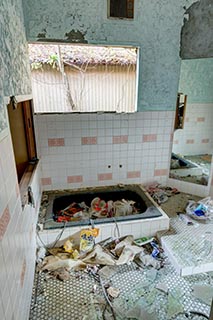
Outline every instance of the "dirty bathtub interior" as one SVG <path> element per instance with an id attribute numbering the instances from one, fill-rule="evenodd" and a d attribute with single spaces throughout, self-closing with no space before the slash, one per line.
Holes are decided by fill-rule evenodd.
<path id="1" fill-rule="evenodd" d="M 66 221 L 66 226 L 81 226 L 88 225 L 92 223 L 98 224 L 114 222 L 115 220 L 119 222 L 123 221 L 136 220 L 160 217 L 163 215 L 149 195 L 141 185 L 123 185 L 121 186 L 99 187 L 72 190 L 50 191 L 47 192 L 48 196 L 48 204 L 43 227 L 46 229 L 52 229 L 64 227 L 64 221 L 58 222 L 57 219 L 59 213 L 70 206 L 73 203 L 80 203 L 84 202 L 89 208 L 93 200 L 98 198 L 107 203 L 108 201 L 117 202 L 115 201 L 122 202 L 122 199 L 134 202 L 135 209 L 130 215 L 108 216 L 102 216 L 96 217 L 93 215 L 85 217 L 78 217 L 70 221 Z"/>

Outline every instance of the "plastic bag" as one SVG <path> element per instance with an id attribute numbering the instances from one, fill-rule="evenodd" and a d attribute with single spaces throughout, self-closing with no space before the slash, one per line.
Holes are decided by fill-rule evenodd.
<path id="1" fill-rule="evenodd" d="M 81 231 L 80 236 L 80 254 L 85 254 L 92 251 L 94 247 L 95 243 L 95 239 L 98 235 L 99 233 L 99 229 L 97 228 L 93 228 L 89 229 L 85 229 Z"/>
<path id="2" fill-rule="evenodd" d="M 205 220 L 213 218 L 213 214 L 211 205 L 207 204 L 209 205 L 204 204 L 203 200 L 202 200 L 197 203 L 196 202 L 191 200 L 188 204 L 186 208 L 186 213 L 193 218 L 197 220 Z"/>

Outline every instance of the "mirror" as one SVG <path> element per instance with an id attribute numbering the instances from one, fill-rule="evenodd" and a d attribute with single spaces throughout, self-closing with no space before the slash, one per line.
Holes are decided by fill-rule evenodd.
<path id="1" fill-rule="evenodd" d="M 181 65 L 180 78 L 177 99 L 175 122 L 174 126 L 173 143 L 170 167 L 170 178 L 203 185 L 208 185 L 209 177 L 211 170 L 213 147 L 213 61 L 212 57 L 207 59 L 200 59 L 182 60 Z"/>

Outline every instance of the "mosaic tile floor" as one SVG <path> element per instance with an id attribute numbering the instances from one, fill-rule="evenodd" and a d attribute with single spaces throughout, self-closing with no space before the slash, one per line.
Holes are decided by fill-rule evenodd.
<path id="1" fill-rule="evenodd" d="M 168 316 L 168 295 L 154 288 L 159 283 L 165 283 L 173 297 L 182 305 L 184 312 L 193 311 L 198 311 L 203 313 L 208 316 L 210 312 L 210 306 L 200 301 L 193 296 L 192 288 L 195 283 L 209 284 L 213 282 L 213 273 L 203 274 L 184 277 L 184 278 L 177 275 L 172 266 L 168 264 L 163 268 L 158 271 L 139 268 L 134 262 L 130 264 L 117 267 L 116 271 L 107 282 L 110 280 L 110 285 L 120 290 L 120 294 L 118 298 L 114 299 L 113 304 L 116 316 L 116 320 L 125 320 L 127 311 L 133 307 L 140 298 L 144 299 L 150 306 L 151 310 L 155 310 L 157 314 L 156 320 L 163 320 L 174 319 L 181 320 L 190 318 L 182 314 L 175 317 Z M 90 276 L 84 272 L 73 273 L 70 280 L 62 282 L 55 279 L 51 279 L 45 280 L 45 273 L 36 274 L 34 286 L 29 320 L 61 320 L 106 319 L 102 317 L 94 315 L 92 319 L 90 315 L 91 308 L 94 308 L 91 297 L 95 298 L 95 296 L 102 297 L 102 290 L 99 284 Z M 196 316 L 190 319 L 206 319 L 204 316 Z"/>

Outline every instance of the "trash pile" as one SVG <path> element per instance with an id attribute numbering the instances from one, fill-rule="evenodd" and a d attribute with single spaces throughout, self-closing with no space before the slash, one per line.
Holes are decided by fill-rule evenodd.
<path id="1" fill-rule="evenodd" d="M 146 188 L 146 190 L 151 196 L 158 204 L 161 204 L 167 201 L 169 197 L 180 193 L 178 190 L 178 189 L 167 186 L 163 186 L 157 183 L 153 183 L 155 184 L 148 185 Z"/>
<path id="2" fill-rule="evenodd" d="M 42 274 L 43 284 L 42 290 L 45 290 L 45 286 L 53 279 L 53 284 L 60 293 L 61 283 L 67 289 L 69 284 L 83 285 L 83 280 L 88 283 L 87 278 L 91 280 L 87 300 L 82 300 L 82 288 L 78 297 L 74 296 L 75 302 L 73 302 L 81 308 L 83 302 L 88 304 L 88 313 L 81 318 L 76 316 L 75 319 L 90 320 L 112 320 L 135 319 L 139 320 L 143 319 L 148 320 L 164 319 L 170 320 L 181 316 L 189 318 L 193 315 L 204 315 L 204 318 L 209 318 L 201 311 L 197 311 L 197 301 L 210 305 L 212 296 L 212 286 L 200 283 L 194 286 L 190 299 L 195 302 L 189 306 L 196 309 L 186 312 L 186 297 L 184 284 L 188 289 L 187 281 L 183 281 L 180 277 L 174 274 L 174 269 L 168 263 L 161 247 L 155 237 L 144 237 L 134 240 L 132 235 L 116 238 L 108 238 L 96 244 L 95 240 L 99 233 L 99 228 L 88 228 L 80 231 L 63 240 L 59 241 L 57 247 L 50 248 L 46 248 L 46 253 L 43 247 L 38 250 L 37 271 Z M 36 299 L 39 307 L 42 306 L 42 295 L 40 299 Z M 56 286 L 55 279 L 67 282 L 62 283 L 58 281 Z M 72 308 L 67 304 L 68 314 Z M 44 294 L 50 293 L 47 289 Z M 48 300 L 45 300 L 45 307 L 47 304 Z"/>
<path id="3" fill-rule="evenodd" d="M 37 255 L 37 271 L 41 272 L 43 271 L 47 272 L 52 276 L 61 280 L 65 280 L 69 279 L 69 270 L 86 270 L 90 266 L 96 266 L 98 270 L 105 266 L 117 266 L 128 263 L 134 260 L 136 264 L 142 267 L 153 267 L 156 269 L 160 269 L 164 263 L 164 256 L 163 251 L 155 238 L 146 238 L 146 241 L 142 238 L 135 241 L 132 235 L 115 239 L 109 238 L 99 243 L 95 244 L 95 239 L 99 233 L 99 228 L 89 228 L 75 234 L 58 243 L 59 247 L 47 248 L 46 255 L 44 252 L 44 248 L 39 248 Z"/>
<path id="4" fill-rule="evenodd" d="M 136 201 L 121 199 L 123 200 L 111 201 L 113 200 L 106 201 L 96 196 L 91 202 L 90 207 L 84 202 L 78 203 L 74 202 L 70 204 L 70 205 L 63 209 L 58 211 L 54 216 L 54 220 L 58 222 L 69 221 L 78 221 L 83 219 L 87 219 L 108 218 L 114 217 L 125 216 L 140 213 L 140 204 L 135 202 Z"/>
<path id="5" fill-rule="evenodd" d="M 187 215 L 191 217 L 196 220 L 206 221 L 209 220 L 213 220 L 213 200 L 210 198 L 212 197 L 207 197 L 203 199 L 197 202 L 196 202 L 192 200 L 189 201 L 185 210 L 186 210 Z"/>

